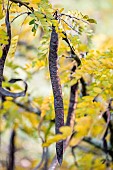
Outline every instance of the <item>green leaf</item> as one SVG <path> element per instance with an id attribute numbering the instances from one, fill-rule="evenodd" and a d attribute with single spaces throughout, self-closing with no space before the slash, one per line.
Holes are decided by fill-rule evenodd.
<path id="1" fill-rule="evenodd" d="M 39 19 L 44 18 L 44 14 L 38 13 L 40 12 L 36 12 L 34 13 L 37 18 Z"/>
<path id="2" fill-rule="evenodd" d="M 34 19 L 30 21 L 29 24 L 30 25 L 34 24 L 35 20 L 36 19 Z"/>
<path id="3" fill-rule="evenodd" d="M 95 87 L 94 86 L 93 91 L 97 93 L 101 93 L 102 91 L 99 87 Z"/>
<path id="4" fill-rule="evenodd" d="M 90 23 L 94 23 L 97 24 L 96 20 L 94 19 L 88 19 L 86 20 Z"/>
<path id="5" fill-rule="evenodd" d="M 84 15 L 83 18 L 84 19 L 89 19 L 89 16 L 88 15 Z"/>
<path id="6" fill-rule="evenodd" d="M 35 29 L 37 30 L 38 28 L 38 24 L 34 24 Z"/>

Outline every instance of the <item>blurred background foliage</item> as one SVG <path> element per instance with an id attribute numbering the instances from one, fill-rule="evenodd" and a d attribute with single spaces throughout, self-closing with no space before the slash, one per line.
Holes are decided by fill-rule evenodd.
<path id="1" fill-rule="evenodd" d="M 0 157 L 1 161 L 0 165 L 1 170 L 6 166 L 6 160 L 8 153 L 10 135 L 10 131 L 11 127 L 17 129 L 16 144 L 16 170 L 29 170 L 36 166 L 41 159 L 42 151 L 42 143 L 41 138 L 48 138 L 48 134 L 53 137 L 54 131 L 54 118 L 53 99 L 51 85 L 49 80 L 49 76 L 47 62 L 47 58 L 37 58 L 42 55 L 40 53 L 46 54 L 49 46 L 49 39 L 50 33 L 46 38 L 46 44 L 43 44 L 44 39 L 42 41 L 43 31 L 40 26 L 34 37 L 32 30 L 32 25 L 28 25 L 31 20 L 31 17 L 26 17 L 26 14 L 21 16 L 12 23 L 12 46 L 9 53 L 9 57 L 7 60 L 4 73 L 6 82 L 4 83 L 4 87 L 9 86 L 8 82 L 12 77 L 17 78 L 21 77 L 23 79 L 27 80 L 28 86 L 29 86 L 27 96 L 16 100 L 17 104 L 13 103 L 12 99 L 8 98 L 4 103 L 4 109 L 1 109 L 1 115 L 6 115 L 4 116 L 8 121 L 2 119 L 0 124 L 1 132 L 1 138 Z M 90 18 L 94 18 L 98 24 L 90 26 L 93 31 L 92 38 L 90 44 L 90 49 L 96 49 L 102 51 L 107 49 L 113 47 L 113 24 L 112 20 L 113 16 L 113 0 L 107 0 L 106 1 L 100 0 L 60 0 L 51 0 L 51 2 L 55 8 L 64 8 L 64 12 L 71 10 L 75 11 L 77 10 L 90 17 Z M 99 164 L 105 156 L 101 157 L 99 156 L 103 154 L 100 150 L 99 153 L 95 148 L 83 142 L 83 147 L 75 149 L 78 156 L 77 161 L 80 166 L 80 170 L 84 170 L 84 165 L 87 170 L 91 170 L 91 165 L 95 162 L 93 169 L 96 170 L 103 170 L 106 168 L 105 164 Z M 88 125 L 84 127 L 84 132 L 79 135 L 71 141 L 70 146 L 72 146 L 76 144 L 80 141 L 81 137 L 87 135 L 88 133 L 94 137 L 101 137 L 105 124 L 102 119 L 95 118 L 95 122 L 94 119 L 95 114 L 89 118 L 85 117 L 79 119 L 80 124 L 76 128 L 81 132 L 81 125 L 84 121 Z M 64 170 L 68 169 L 73 170 L 77 169 L 76 159 L 71 152 L 71 148 L 68 148 L 64 156 L 64 161 L 62 167 L 57 169 Z M 67 112 L 68 108 L 69 88 L 65 87 L 63 91 L 64 98 L 65 116 L 66 120 Z M 71 67 L 71 63 L 65 63 L 63 57 L 60 61 L 63 65 L 67 64 L 65 68 L 60 67 L 61 81 L 64 86 L 66 81 L 68 80 L 62 79 L 64 76 L 63 72 Z M 29 106 L 37 110 L 35 110 L 37 114 L 27 111 L 23 108 L 20 108 L 18 103 L 24 103 L 27 107 Z M 13 14 L 12 20 L 17 14 L 17 12 L 21 12 L 25 10 L 24 6 L 20 9 L 15 4 L 12 12 Z M 49 148 L 49 155 L 52 161 L 53 156 L 55 152 L 55 144 L 51 144 Z M 22 90 L 22 84 L 16 84 L 11 87 L 13 91 L 14 90 Z M 97 111 L 98 113 L 98 108 L 105 109 L 95 103 L 92 109 L 92 114 L 94 108 L 97 107 Z M 66 75 L 69 79 L 70 72 L 67 71 Z M 65 53 L 64 47 L 62 43 L 62 49 Z M 86 42 L 84 37 L 82 37 L 83 42 Z M 0 24 L 2 24 L 4 20 L 0 20 Z M 87 103 L 87 99 L 84 99 L 85 104 Z M 42 42 L 43 46 L 43 49 L 40 45 Z M 98 123 L 101 126 L 98 129 Z M 89 106 L 93 103 L 88 103 Z M 92 127 L 89 133 L 88 130 Z M 84 149 L 88 146 L 89 149 Z M 46 119 L 44 117 L 46 113 Z M 41 117 L 40 114 L 40 109 L 41 111 Z M 78 108 L 79 111 L 79 105 Z"/>

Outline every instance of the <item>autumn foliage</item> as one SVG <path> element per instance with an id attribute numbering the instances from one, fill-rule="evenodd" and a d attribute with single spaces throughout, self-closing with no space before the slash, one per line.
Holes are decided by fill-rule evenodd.
<path id="1" fill-rule="evenodd" d="M 0 162 L 0 170 L 7 169 L 7 170 L 20 169 L 31 169 L 35 170 L 39 169 L 48 170 L 61 169 L 80 170 L 84 169 L 89 170 L 93 169 L 95 170 L 113 169 L 113 122 L 112 118 L 113 104 L 113 47 L 107 41 L 97 48 L 93 48 L 94 33 L 92 30 L 98 22 L 91 17 L 78 11 L 67 11 L 63 8 L 56 8 L 47 0 L 32 0 L 28 1 L 18 0 L 5 0 L 0 2 L 0 90 L 0 155 L 2 155 Z M 104 48 L 107 43 L 108 47 Z"/>

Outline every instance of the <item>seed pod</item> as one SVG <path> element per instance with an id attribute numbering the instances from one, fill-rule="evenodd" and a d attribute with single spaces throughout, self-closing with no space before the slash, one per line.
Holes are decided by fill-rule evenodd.
<path id="1" fill-rule="evenodd" d="M 7 170 L 14 170 L 15 168 L 15 141 L 16 133 L 14 129 L 11 131 L 10 141 L 9 148 L 9 157 Z"/>
<path id="2" fill-rule="evenodd" d="M 57 34 L 54 26 L 52 26 L 52 30 L 50 43 L 49 58 L 49 67 L 50 75 L 52 86 L 54 98 L 55 117 L 55 126 L 56 134 L 58 134 L 60 133 L 59 128 L 62 126 L 64 126 L 64 109 L 63 104 L 62 91 L 59 77 L 58 72 L 58 57 L 57 53 L 58 47 L 58 34 Z M 60 165 L 62 163 L 63 157 L 63 141 L 60 141 L 56 143 L 56 149 L 57 159 Z"/>
<path id="3" fill-rule="evenodd" d="M 3 46 L 3 50 L 2 57 L 0 59 L 0 88 L 2 85 L 3 77 L 3 73 L 5 61 L 10 47 L 11 41 L 11 28 L 9 20 L 9 10 L 7 6 L 6 16 L 5 21 L 7 30 L 7 34 L 9 39 L 8 40 L 8 44 Z"/>

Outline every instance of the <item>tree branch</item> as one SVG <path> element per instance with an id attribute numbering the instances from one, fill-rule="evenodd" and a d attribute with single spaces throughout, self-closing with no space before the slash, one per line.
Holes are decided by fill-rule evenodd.
<path id="1" fill-rule="evenodd" d="M 97 148 L 101 149 L 102 151 L 106 151 L 104 150 L 103 141 L 101 140 L 99 140 L 95 138 L 87 137 L 85 137 L 84 136 L 83 141 L 88 143 L 96 147 Z M 110 143 L 108 147 L 110 149 L 111 148 Z"/>
<path id="2" fill-rule="evenodd" d="M 48 147 L 46 147 L 45 159 L 44 164 L 43 170 L 48 170 L 48 165 L 49 153 Z"/>
<path id="3" fill-rule="evenodd" d="M 33 170 L 38 170 L 42 165 L 44 161 L 46 152 L 46 148 L 43 148 L 43 151 L 41 161 L 39 163 Z"/>
<path id="4" fill-rule="evenodd" d="M 73 19 L 84 22 L 84 23 L 89 24 L 88 22 L 82 19 L 76 17 L 70 16 L 72 15 L 64 14 L 62 12 L 61 16 L 65 16 L 70 18 Z"/>
<path id="5" fill-rule="evenodd" d="M 29 105 L 29 106 L 24 105 L 24 104 L 19 102 L 15 100 L 13 100 L 14 103 L 20 107 L 26 110 L 26 111 L 35 113 L 35 114 L 40 116 L 41 114 L 41 110 L 38 108 L 33 108 L 33 107 Z"/>
<path id="6" fill-rule="evenodd" d="M 69 41 L 66 33 L 65 32 L 61 32 L 64 34 L 65 38 L 62 39 L 68 44 L 69 48 L 70 46 L 71 58 L 72 58 L 76 61 L 78 66 L 81 64 L 81 60 L 80 59 L 75 52 L 73 46 L 72 47 Z"/>
<path id="7" fill-rule="evenodd" d="M 34 12 L 34 9 L 33 8 L 28 6 L 29 3 L 23 2 L 19 0 L 10 0 L 11 2 L 19 4 L 19 6 L 24 6 L 31 11 Z"/>

